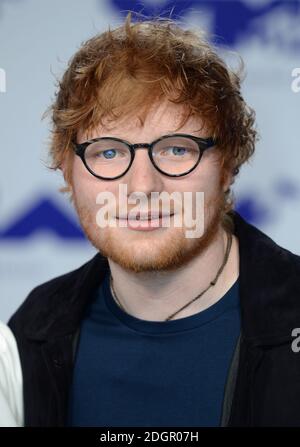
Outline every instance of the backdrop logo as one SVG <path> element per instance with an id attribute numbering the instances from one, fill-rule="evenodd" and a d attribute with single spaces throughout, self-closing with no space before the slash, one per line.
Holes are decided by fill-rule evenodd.
<path id="1" fill-rule="evenodd" d="M 4 69 L 2 68 L 0 68 L 0 93 L 5 93 L 6 91 L 6 73 Z"/>
<path id="2" fill-rule="evenodd" d="M 54 234 L 59 238 L 66 239 L 71 239 L 84 240 L 85 237 L 75 218 L 70 217 L 68 213 L 61 209 L 60 207 L 55 201 L 48 197 L 43 197 L 35 203 L 27 208 L 4 228 L 0 230 L 0 239 L 11 240 L 17 240 L 29 238 L 40 232 L 46 232 Z"/>
<path id="3" fill-rule="evenodd" d="M 31 205 L 27 205 L 26 209 L 10 222 L 4 228 L 0 228 L 0 243 L 2 239 L 8 241 L 27 239 L 33 237 L 36 233 L 45 232 L 54 234 L 58 239 L 85 241 L 87 240 L 79 224 L 75 215 L 73 216 L 62 208 L 54 199 L 44 196 Z M 264 200 L 264 196 L 254 191 L 245 193 L 236 199 L 235 210 L 248 222 L 261 228 L 265 224 L 280 218 L 276 211 L 278 208 L 278 201 L 282 202 L 299 203 L 300 195 L 300 185 L 288 179 L 281 178 L 277 180 L 272 186 L 269 195 L 269 200 Z"/>
<path id="4" fill-rule="evenodd" d="M 289 16 L 289 21 L 292 21 L 294 32 L 292 33 L 298 49 L 300 45 L 300 36 L 297 32 L 300 13 L 300 0 L 267 0 L 263 1 L 243 0 L 226 0 L 222 1 L 206 0 L 170 0 L 157 2 L 130 0 L 110 0 L 113 7 L 119 10 L 122 15 L 126 15 L 129 10 L 147 16 L 154 16 L 160 14 L 164 17 L 182 18 L 186 14 L 196 11 L 200 13 L 210 11 L 213 15 L 212 25 L 213 29 L 208 30 L 216 36 L 219 36 L 220 43 L 233 46 L 237 44 L 242 37 L 261 34 L 262 38 L 267 38 L 259 22 L 259 26 L 253 26 L 257 20 L 268 18 L 269 14 L 273 22 L 274 18 L 271 14 L 284 14 Z M 285 39 L 286 33 L 285 29 L 282 38 Z M 276 43 L 281 40 L 276 36 Z M 289 46 L 296 46 L 291 41 Z M 98 4 L 102 6 L 102 1 Z M 279 23 L 278 30 L 281 28 Z"/>

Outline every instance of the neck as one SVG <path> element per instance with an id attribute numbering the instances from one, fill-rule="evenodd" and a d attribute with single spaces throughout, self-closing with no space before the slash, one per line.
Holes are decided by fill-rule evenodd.
<path id="1" fill-rule="evenodd" d="M 221 227 L 215 238 L 206 250 L 188 263 L 175 271 L 151 272 L 136 273 L 125 270 L 109 258 L 108 260 L 114 283 L 114 289 L 122 305 L 128 314 L 144 320 L 162 321 L 186 304 L 201 292 L 207 288 L 216 275 L 224 259 L 227 242 L 227 237 L 225 232 Z M 231 250 L 226 264 L 216 284 L 208 289 L 203 295 L 177 314 L 174 319 L 186 317 L 202 311 L 221 299 L 238 278 L 239 271 L 238 240 L 233 234 Z"/>

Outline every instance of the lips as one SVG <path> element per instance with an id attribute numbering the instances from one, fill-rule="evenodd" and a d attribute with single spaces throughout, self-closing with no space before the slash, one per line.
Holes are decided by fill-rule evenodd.
<path id="1" fill-rule="evenodd" d="M 138 220 L 143 221 L 157 219 L 170 216 L 170 217 L 174 215 L 174 213 L 169 214 L 165 213 L 151 212 L 153 213 L 149 212 L 144 214 L 140 213 L 137 213 L 136 216 L 129 217 L 127 216 L 117 216 L 116 218 L 120 220 Z"/>

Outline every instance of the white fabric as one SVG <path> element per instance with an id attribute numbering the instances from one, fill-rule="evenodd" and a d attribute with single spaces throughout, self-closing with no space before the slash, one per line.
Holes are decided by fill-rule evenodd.
<path id="1" fill-rule="evenodd" d="M 8 326 L 0 322 L 0 427 L 23 427 L 23 383 L 21 367 L 19 355 L 16 342 L 12 332 Z"/>

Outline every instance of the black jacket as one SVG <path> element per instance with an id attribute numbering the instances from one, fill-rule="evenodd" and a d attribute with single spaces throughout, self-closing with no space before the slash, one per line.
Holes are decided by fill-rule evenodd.
<path id="1" fill-rule="evenodd" d="M 279 246 L 266 235 L 245 221 L 238 213 L 234 212 L 235 232 L 238 238 L 240 250 L 240 276 L 241 332 L 227 380 L 223 405 L 222 426 L 300 426 L 300 353 L 292 351 L 292 330 L 300 326 L 300 257 Z M 16 337 L 23 371 L 25 426 L 64 426 L 66 422 L 68 395 L 72 377 L 73 366 L 80 326 L 84 313 L 94 290 L 101 282 L 108 267 L 107 259 L 98 253 L 88 262 L 76 270 L 53 279 L 35 288 L 7 323 Z"/>

